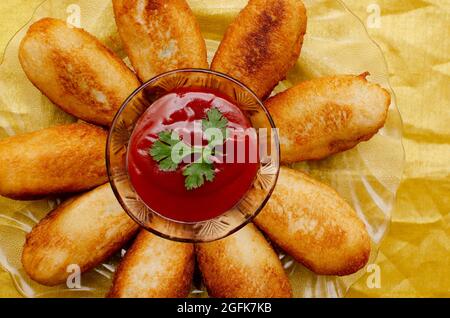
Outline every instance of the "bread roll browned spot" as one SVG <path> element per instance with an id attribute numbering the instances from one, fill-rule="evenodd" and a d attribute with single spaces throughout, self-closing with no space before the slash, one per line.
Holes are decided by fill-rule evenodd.
<path id="1" fill-rule="evenodd" d="M 322 159 L 339 152 L 353 148 L 360 142 L 369 140 L 385 123 L 389 106 L 391 101 L 390 94 L 378 85 L 366 81 L 367 73 L 357 76 L 348 75 L 314 79 L 299 84 L 269 99 L 265 103 L 279 131 L 281 147 L 281 154 L 283 163 L 290 163 L 298 161 Z"/>
<path id="2" fill-rule="evenodd" d="M 44 18 L 32 24 L 20 45 L 19 52 L 19 59 L 25 73 L 31 82 L 54 103 L 62 109 L 72 115 L 89 122 L 105 126 L 109 125 L 118 109 L 124 101 L 140 84 L 133 72 L 112 52 L 102 44 L 93 36 L 81 29 L 70 27 L 63 21 L 50 18 Z"/>
<path id="3" fill-rule="evenodd" d="M 255 223 L 279 246 L 298 261 L 317 274 L 328 275 L 349 275 L 364 267 L 370 256 L 370 239 L 363 223 L 348 203 L 344 200 L 331 188 L 298 171 L 282 166 L 275 190 L 267 204 L 255 219 Z"/>
<path id="4" fill-rule="evenodd" d="M 250 0 L 246 6 L 228 28 L 213 60 L 211 69 L 225 73 L 237 79 L 254 91 L 259 98 L 266 98 L 277 84 L 286 77 L 287 73 L 295 64 L 300 53 L 306 28 L 306 10 L 301 0 Z"/>
<path id="5" fill-rule="evenodd" d="M 105 184 L 89 192 L 63 203 L 37 224 L 27 236 L 25 245 L 22 254 L 22 264 L 27 274 L 34 280 L 42 284 L 52 286 L 65 282 L 70 272 L 68 270 L 70 265 L 78 265 L 82 273 L 88 271 L 107 259 L 121 248 L 138 230 L 138 226 L 122 209 L 111 189 L 109 184 Z"/>
<path id="6" fill-rule="evenodd" d="M 185 0 L 113 0 L 116 23 L 126 51 L 136 72 L 142 81 L 146 81 L 159 74 L 172 70 L 183 68 L 208 68 L 205 42 L 201 34 L 199 26 L 191 10 Z"/>
<path id="7" fill-rule="evenodd" d="M 278 257 L 269 244 L 253 224 L 249 224 L 234 234 L 218 241 L 196 245 L 197 259 L 209 296 L 221 298 L 284 298 L 293 297 L 289 281 Z"/>
<path id="8" fill-rule="evenodd" d="M 50 195 L 87 190 L 106 182 L 107 178 L 105 163 L 105 150 L 107 134 L 103 129 L 87 124 L 78 123 L 56 126 L 38 131 L 7 138 L 0 141 L 0 195 L 15 199 L 35 199 Z"/>
<path id="9" fill-rule="evenodd" d="M 112 287 L 107 297 L 122 298 L 177 298 L 186 297 L 189 293 L 191 286 L 194 267 L 194 249 L 192 244 L 176 242 L 161 238 L 144 230 L 142 230 L 127 253 L 117 269 Z"/>

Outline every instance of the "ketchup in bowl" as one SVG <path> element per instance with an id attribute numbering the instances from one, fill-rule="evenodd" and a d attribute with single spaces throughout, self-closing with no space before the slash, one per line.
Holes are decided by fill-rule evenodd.
<path id="1" fill-rule="evenodd" d="M 127 165 L 130 180 L 140 199 L 151 209 L 162 216 L 172 220 L 184 222 L 198 222 L 214 218 L 234 207 L 251 187 L 259 167 L 257 152 L 257 141 L 252 132 L 251 124 L 241 109 L 223 94 L 216 90 L 201 88 L 183 88 L 171 92 L 156 100 L 141 116 L 135 127 L 128 146 Z M 180 155 L 174 159 L 169 155 L 174 148 L 181 145 L 183 149 L 188 149 L 185 156 Z M 222 138 L 212 137 L 206 133 L 209 126 L 223 133 Z M 213 145 L 220 145 L 211 151 Z"/>

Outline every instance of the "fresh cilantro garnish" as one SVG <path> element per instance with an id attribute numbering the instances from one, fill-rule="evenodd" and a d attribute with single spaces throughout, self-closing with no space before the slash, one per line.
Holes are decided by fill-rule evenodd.
<path id="1" fill-rule="evenodd" d="M 152 145 L 149 152 L 152 157 L 155 161 L 159 162 L 159 166 L 162 171 L 174 171 L 177 169 L 179 162 L 175 162 L 172 157 L 172 148 L 180 142 L 181 142 L 179 138 L 175 132 L 173 137 L 171 131 L 164 131 L 158 134 L 159 139 Z"/>
<path id="2" fill-rule="evenodd" d="M 183 172 L 183 176 L 185 176 L 185 187 L 189 190 L 195 189 L 200 187 L 204 184 L 205 180 L 212 182 L 215 176 L 215 172 L 214 169 L 213 164 L 209 163 L 199 163 L 195 162 L 187 166 Z"/>
<path id="3" fill-rule="evenodd" d="M 164 131 L 158 134 L 158 138 L 149 149 L 149 153 L 155 161 L 159 162 L 159 167 L 161 171 L 175 171 L 178 167 L 185 157 L 195 154 L 199 154 L 198 159 L 184 168 L 183 175 L 185 177 L 185 185 L 186 189 L 191 190 L 201 187 L 207 181 L 212 182 L 215 176 L 215 171 L 211 158 L 214 154 L 214 148 L 223 144 L 227 136 L 227 129 L 228 121 L 218 109 L 213 108 L 207 111 L 206 116 L 202 121 L 202 129 L 208 141 L 208 146 L 190 146 L 183 142 L 175 131 Z M 216 134 L 218 130 L 221 134 Z"/>
<path id="4" fill-rule="evenodd" d="M 224 138 L 226 137 L 226 130 L 228 123 L 228 121 L 217 108 L 212 108 L 206 114 L 207 118 L 202 120 L 202 126 L 204 131 L 211 128 L 216 129 L 220 129 Z"/>

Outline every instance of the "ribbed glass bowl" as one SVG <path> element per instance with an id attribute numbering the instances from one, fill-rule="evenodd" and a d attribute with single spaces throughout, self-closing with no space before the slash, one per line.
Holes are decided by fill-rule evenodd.
<path id="1" fill-rule="evenodd" d="M 374 138 L 351 150 L 319 162 L 296 164 L 295 168 L 305 170 L 318 179 L 332 186 L 352 205 L 367 226 L 373 245 L 371 257 L 369 263 L 374 261 L 381 241 L 385 235 L 390 223 L 390 214 L 403 170 L 404 154 L 402 143 L 402 122 L 393 97 L 386 125 Z M 30 83 L 21 69 L 17 55 L 19 43 L 31 23 L 43 17 L 70 19 L 72 14 L 80 9 L 82 27 L 96 36 L 109 47 L 127 61 L 115 24 L 110 0 L 47 0 L 36 10 L 32 20 L 11 39 L 0 67 L 0 138 L 75 120 L 56 107 Z M 369 37 L 362 22 L 346 8 L 342 2 L 337 0 L 304 0 L 308 13 L 308 27 L 302 52 L 297 64 L 275 91 L 279 92 L 305 79 L 336 74 L 360 74 L 366 71 L 371 73 L 369 80 L 380 84 L 390 90 L 389 75 L 384 58 L 379 48 Z M 13 284 L 19 293 L 28 297 L 103 297 L 110 285 L 114 268 L 120 258 L 120 254 L 94 270 L 82 275 L 82 290 L 69 290 L 66 286 L 44 287 L 30 280 L 23 271 L 20 261 L 20 256 L 26 233 L 30 231 L 33 225 L 59 202 L 52 200 L 21 202 L 0 198 L 0 264 L 10 274 Z M 289 275 L 296 297 L 342 297 L 353 283 L 365 273 L 366 268 L 348 277 L 328 277 L 315 275 L 280 252 L 280 257 Z M 190 4 L 199 21 L 207 44 L 209 61 L 211 60 L 227 26 L 245 4 L 247 0 L 189 0 Z M 197 278 L 191 297 L 199 297 L 207 295 Z"/>
<path id="2" fill-rule="evenodd" d="M 161 74 L 141 85 L 123 104 L 117 113 L 110 128 L 106 149 L 106 165 L 111 186 L 117 198 L 126 212 L 142 227 L 153 233 L 162 237 L 177 241 L 194 243 L 214 241 L 225 237 L 239 230 L 253 219 L 262 209 L 270 197 L 277 181 L 279 170 L 280 145 L 273 121 L 265 107 L 252 91 L 240 82 L 224 74 L 208 70 L 198 69 L 180 69 Z M 213 90 L 217 90 L 235 104 L 251 122 L 257 144 L 261 146 L 271 145 L 272 149 L 266 149 L 260 152 L 259 159 L 259 168 L 249 189 L 235 206 L 216 217 L 205 221 L 195 222 L 182 222 L 166 218 L 146 204 L 135 190 L 128 173 L 127 160 L 129 145 L 133 132 L 141 117 L 152 105 L 156 101 L 163 96 L 179 88 L 191 88 Z M 254 191 L 260 193 L 257 199 L 250 194 Z M 272 127 L 274 134 L 269 133 L 265 127 Z M 252 116 L 257 116 L 262 120 L 252 121 Z"/>

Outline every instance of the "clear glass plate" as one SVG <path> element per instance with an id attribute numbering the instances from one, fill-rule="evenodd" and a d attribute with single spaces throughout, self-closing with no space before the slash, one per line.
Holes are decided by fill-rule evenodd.
<path id="1" fill-rule="evenodd" d="M 381 241 L 385 235 L 390 223 L 390 214 L 403 170 L 404 153 L 401 141 L 403 125 L 393 97 L 386 126 L 372 139 L 349 151 L 319 162 L 295 164 L 295 168 L 306 170 L 318 179 L 331 185 L 351 204 L 366 224 L 373 243 L 370 263 L 375 259 Z M 74 121 L 74 119 L 57 108 L 30 83 L 21 69 L 17 55 L 19 43 L 31 23 L 43 17 L 53 17 L 76 22 L 76 13 L 80 11 L 81 25 L 127 61 L 116 29 L 110 0 L 47 0 L 40 5 L 30 22 L 12 38 L 6 50 L 3 62 L 0 68 L 0 138 L 46 127 L 59 123 Z M 380 49 L 369 37 L 361 21 L 347 9 L 340 0 L 305 0 L 308 11 L 308 29 L 300 59 L 285 81 L 278 86 L 275 91 L 281 91 L 303 80 L 320 76 L 345 73 L 358 74 L 369 71 L 371 81 L 379 83 L 393 94 L 388 81 L 389 76 L 385 61 Z M 33 225 L 59 202 L 46 200 L 27 202 L 21 202 L 0 198 L 0 265 L 9 272 L 17 290 L 25 297 L 103 297 L 109 287 L 114 270 L 120 255 L 82 276 L 82 289 L 76 290 L 62 286 L 49 288 L 35 283 L 28 278 L 21 267 L 20 256 L 26 233 L 30 231 Z M 365 268 L 353 275 L 344 277 L 328 277 L 315 275 L 280 252 L 280 257 L 290 277 L 296 297 L 342 297 L 353 283 L 364 274 Z M 191 0 L 190 5 L 198 18 L 207 43 L 209 60 L 211 59 L 227 26 L 247 1 Z M 197 279 L 191 297 L 207 296 Z"/>

